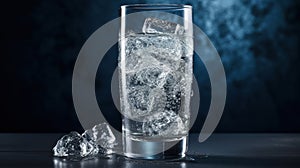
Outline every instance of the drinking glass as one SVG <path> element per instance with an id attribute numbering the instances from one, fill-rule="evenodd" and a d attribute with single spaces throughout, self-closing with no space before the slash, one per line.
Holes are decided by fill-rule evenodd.
<path id="1" fill-rule="evenodd" d="M 123 116 L 122 121 L 123 149 L 124 155 L 130 158 L 145 159 L 175 159 L 184 157 L 187 150 L 187 142 L 190 120 L 190 105 L 192 78 L 193 46 L 192 11 L 192 7 L 188 5 L 172 4 L 137 4 L 133 5 L 125 5 L 121 6 L 121 27 L 119 37 L 119 56 L 118 60 L 120 88 L 120 96 L 121 112 Z"/>

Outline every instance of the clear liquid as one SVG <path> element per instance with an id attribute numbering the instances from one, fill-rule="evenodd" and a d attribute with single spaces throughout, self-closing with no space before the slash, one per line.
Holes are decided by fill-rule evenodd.
<path id="1" fill-rule="evenodd" d="M 120 82 L 121 104 L 121 110 L 123 114 L 123 136 L 137 142 L 179 142 L 188 135 L 190 115 L 189 106 L 191 94 L 192 72 L 192 54 L 193 52 L 192 39 L 184 36 L 179 36 L 172 34 L 129 34 L 120 43 L 120 60 L 119 64 L 120 70 Z"/>

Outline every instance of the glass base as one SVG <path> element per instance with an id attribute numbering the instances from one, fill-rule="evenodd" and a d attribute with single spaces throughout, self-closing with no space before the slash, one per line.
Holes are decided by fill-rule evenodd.
<path id="1" fill-rule="evenodd" d="M 157 160 L 168 160 L 179 159 L 185 157 L 185 153 L 187 152 L 187 136 L 174 140 L 162 140 L 152 141 L 138 140 L 133 138 L 129 136 L 125 136 L 124 138 L 123 136 L 123 151 L 125 156 L 129 158 L 136 159 Z"/>

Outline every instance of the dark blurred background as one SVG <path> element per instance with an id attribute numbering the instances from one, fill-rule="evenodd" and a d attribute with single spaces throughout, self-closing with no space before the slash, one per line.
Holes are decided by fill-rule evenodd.
<path id="1" fill-rule="evenodd" d="M 300 28 L 299 21 L 300 1 L 294 0 L 211 0 L 177 1 L 155 0 L 130 1 L 96 0 L 91 1 L 75 0 L 70 1 L 50 0 L 12 1 L 1 2 L 0 11 L 1 24 L 0 28 L 1 50 L 0 72 L 1 76 L 1 103 L 0 132 L 68 132 L 72 130 L 83 131 L 77 117 L 72 103 L 71 83 L 73 68 L 79 51 L 84 43 L 92 33 L 107 22 L 119 16 L 119 9 L 121 4 L 142 3 L 184 3 L 193 5 L 194 21 L 209 37 L 219 52 L 224 65 L 227 77 L 228 92 L 225 110 L 216 132 L 300 132 L 300 101 L 298 97 L 300 93 L 300 68 L 299 47 Z M 117 64 L 117 46 L 114 46 L 106 55 L 99 67 L 96 83 L 96 91 L 99 105 L 102 111 L 113 126 L 120 129 L 121 121 L 120 116 L 113 104 L 110 92 L 110 84 L 111 76 Z M 208 111 L 210 99 L 210 86 L 207 73 L 199 57 L 195 57 L 194 67 L 201 94 L 201 100 L 199 113 L 196 123 L 192 128 L 192 132 L 199 132 Z"/>

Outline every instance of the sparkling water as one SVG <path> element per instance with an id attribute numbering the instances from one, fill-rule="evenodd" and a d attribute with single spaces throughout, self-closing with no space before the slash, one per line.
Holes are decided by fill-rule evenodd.
<path id="1" fill-rule="evenodd" d="M 121 99 L 121 110 L 123 114 L 123 135 L 137 141 L 168 141 L 177 140 L 187 136 L 189 128 L 189 105 L 191 93 L 192 73 L 192 56 L 193 52 L 192 39 L 184 35 L 184 30 L 180 25 L 173 23 L 153 18 L 147 18 L 143 28 L 143 33 L 128 33 L 120 46 L 120 60 L 119 65 L 120 69 Z"/>

